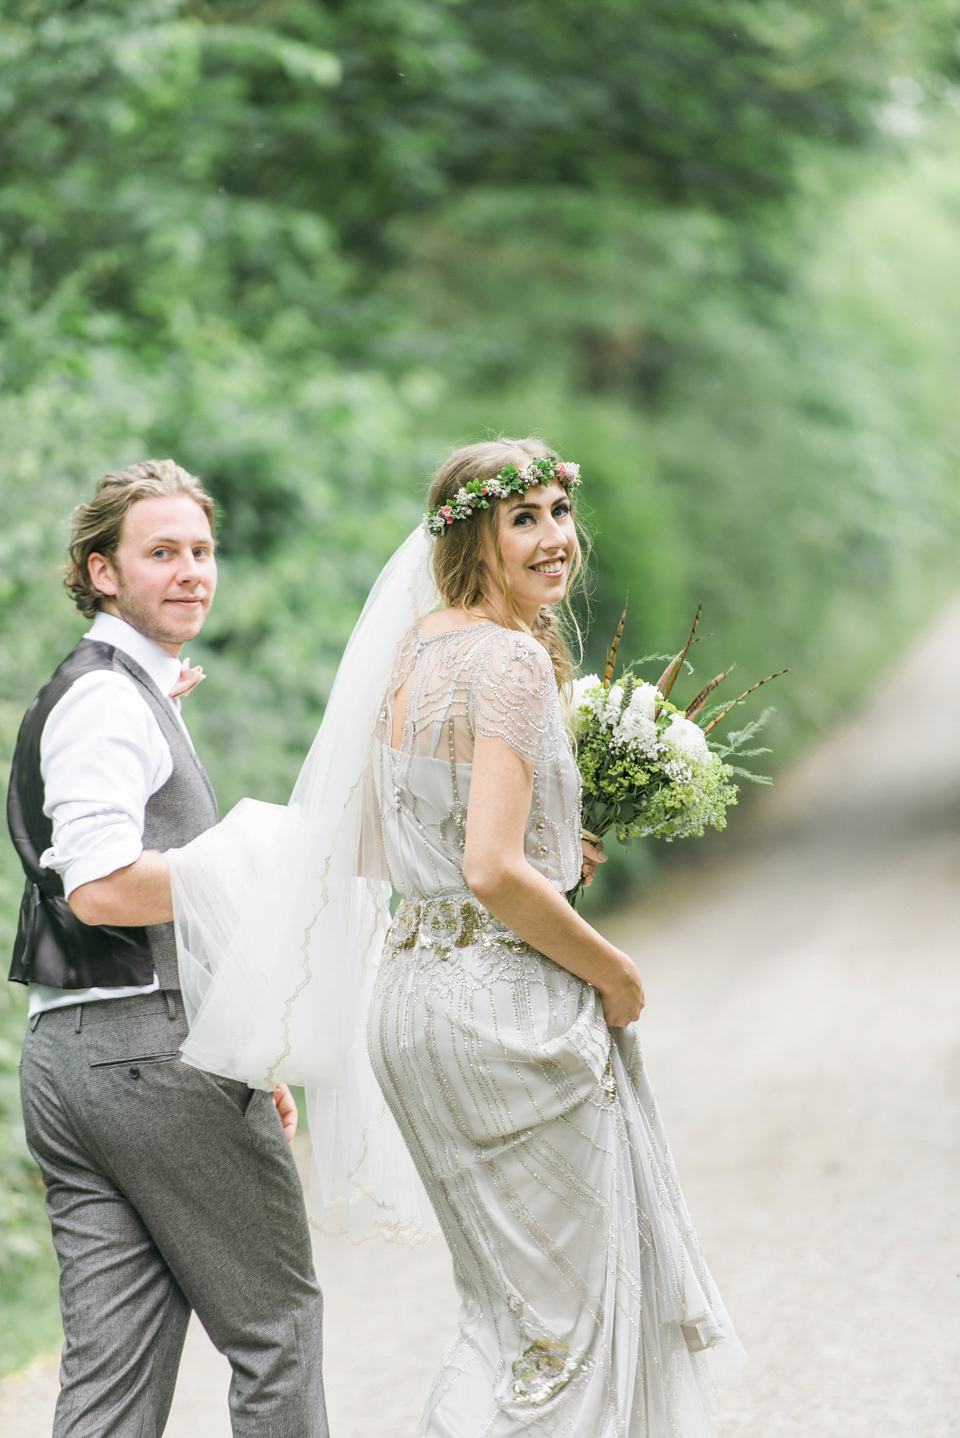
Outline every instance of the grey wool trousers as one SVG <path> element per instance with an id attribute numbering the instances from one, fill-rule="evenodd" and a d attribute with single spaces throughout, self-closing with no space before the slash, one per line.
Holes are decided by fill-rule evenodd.
<path id="1" fill-rule="evenodd" d="M 328 1438 L 321 1371 L 321 1295 L 315 1278 L 299 1177 L 270 1094 L 186 1066 L 177 1055 L 187 1032 L 179 993 L 155 993 L 47 1011 L 30 1023 L 21 1064 L 21 1090 L 27 1138 L 46 1185 L 46 1202 L 61 1269 L 61 1298 L 65 1335 L 54 1438 L 160 1438 L 167 1421 L 190 1310 L 194 1308 L 212 1340 L 231 1362 L 230 1411 L 235 1438 Z"/>

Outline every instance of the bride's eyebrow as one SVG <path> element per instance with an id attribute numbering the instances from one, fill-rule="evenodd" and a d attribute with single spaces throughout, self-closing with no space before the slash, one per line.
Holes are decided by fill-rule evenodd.
<path id="1" fill-rule="evenodd" d="M 544 507 L 544 502 L 538 500 L 522 497 L 517 500 L 510 508 L 510 512 L 513 513 L 523 510 L 534 510 L 538 511 Z"/>

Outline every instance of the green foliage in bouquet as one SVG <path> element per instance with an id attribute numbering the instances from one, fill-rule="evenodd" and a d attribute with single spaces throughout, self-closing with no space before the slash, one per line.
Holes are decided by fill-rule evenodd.
<path id="1" fill-rule="evenodd" d="M 668 699 L 695 640 L 701 614 L 699 607 L 687 645 L 671 659 L 656 685 L 637 678 L 632 665 L 620 681 L 612 682 L 626 614 L 625 607 L 602 677 L 589 675 L 575 681 L 572 707 L 573 729 L 582 784 L 582 820 L 585 839 L 599 841 L 612 829 L 618 842 L 627 848 L 635 837 L 653 837 L 667 840 L 701 836 L 707 827 L 725 828 L 727 809 L 737 801 L 737 778 L 768 784 L 769 779 L 728 760 L 753 757 L 769 750 L 746 747 L 766 722 L 770 709 L 721 743 L 707 739 L 723 718 L 767 679 L 751 687 L 731 703 L 705 709 L 707 699 L 732 670 L 716 675 L 683 710 Z M 653 655 L 635 662 L 639 665 L 667 656 Z M 574 903 L 581 889 L 580 883 L 568 895 Z"/>
<path id="2" fill-rule="evenodd" d="M 582 779 L 584 828 L 600 837 L 613 828 L 618 842 L 628 848 L 633 838 L 645 836 L 669 839 L 701 836 L 706 827 L 724 828 L 726 807 L 736 802 L 737 787 L 732 782 L 734 771 L 704 744 L 706 753 L 699 757 L 670 740 L 673 716 L 683 712 L 664 701 L 656 718 L 637 711 L 637 698 L 645 699 L 654 686 L 639 684 L 631 673 L 621 683 L 606 688 L 600 683 L 580 692 L 577 713 L 577 757 Z"/>

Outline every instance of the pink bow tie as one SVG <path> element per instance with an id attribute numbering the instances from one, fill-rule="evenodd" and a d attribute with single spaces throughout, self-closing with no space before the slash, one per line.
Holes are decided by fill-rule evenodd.
<path id="1" fill-rule="evenodd" d="M 173 699 L 182 698 L 206 678 L 202 666 L 191 667 L 189 657 L 182 661 L 181 673 L 170 692 L 169 697 Z"/>

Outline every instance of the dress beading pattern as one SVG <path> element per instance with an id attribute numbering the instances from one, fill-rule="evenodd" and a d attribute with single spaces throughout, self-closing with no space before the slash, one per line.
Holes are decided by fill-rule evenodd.
<path id="1" fill-rule="evenodd" d="M 534 784 L 524 849 L 529 862 L 561 891 L 573 886 L 580 870 L 579 782 L 549 657 L 536 640 L 492 623 L 426 637 L 415 627 L 402 646 L 377 729 L 375 779 L 379 821 L 392 884 L 403 896 L 388 935 L 370 1013 L 368 1046 L 377 1077 L 421 1175 L 449 1245 L 461 1301 L 460 1327 L 431 1392 L 417 1438 L 707 1438 L 716 1431 L 708 1364 L 724 1350 L 736 1357 L 740 1348 L 697 1245 L 632 1031 L 606 1029 L 596 990 L 532 948 L 478 904 L 463 880 L 462 859 L 474 739 L 499 738 L 534 766 Z M 401 690 L 407 705 L 401 744 L 392 746 L 394 701 Z"/>

